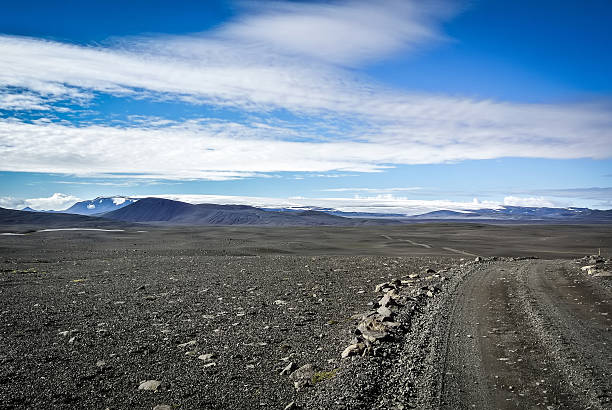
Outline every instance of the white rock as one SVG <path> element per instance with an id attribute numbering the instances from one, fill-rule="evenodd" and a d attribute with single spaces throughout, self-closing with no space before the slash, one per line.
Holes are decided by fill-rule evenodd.
<path id="1" fill-rule="evenodd" d="M 342 353 L 341 356 L 343 359 L 353 355 L 356 355 L 361 353 L 365 347 L 366 346 L 362 343 L 357 343 L 349 345 Z"/>
<path id="2" fill-rule="evenodd" d="M 393 314 L 391 310 L 387 307 L 385 306 L 381 306 L 377 309 L 377 313 L 382 317 L 386 319 L 389 318 L 391 318 Z"/>
<path id="3" fill-rule="evenodd" d="M 203 354 L 199 356 L 198 355 L 198 360 L 199 359 L 206 362 L 210 362 L 215 358 L 215 354 L 214 353 L 210 353 L 208 354 Z"/>
<path id="4" fill-rule="evenodd" d="M 197 342 L 196 340 L 192 340 L 178 345 L 179 348 L 185 348 L 183 347 L 193 346 L 197 344 Z"/>
<path id="5" fill-rule="evenodd" d="M 139 385 L 138 390 L 143 390 L 156 391 L 161 384 L 163 382 L 156 380 L 146 380 L 148 381 L 144 381 Z"/>
<path id="6" fill-rule="evenodd" d="M 283 370 L 279 373 L 282 375 L 289 375 L 294 369 L 294 363 L 292 362 L 290 362 L 287 366 L 283 368 Z"/>

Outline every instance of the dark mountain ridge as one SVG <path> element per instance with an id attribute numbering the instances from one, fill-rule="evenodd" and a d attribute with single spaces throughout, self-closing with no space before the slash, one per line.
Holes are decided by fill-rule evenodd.
<path id="1" fill-rule="evenodd" d="M 159 198 L 145 198 L 118 210 L 102 214 L 106 218 L 129 222 L 156 223 L 161 223 L 179 225 L 259 225 L 282 226 L 312 226 L 325 225 L 348 226 L 397 223 L 397 221 L 383 221 L 340 217 L 317 211 L 283 212 L 269 211 L 246 205 L 190 204 L 182 202 Z"/>

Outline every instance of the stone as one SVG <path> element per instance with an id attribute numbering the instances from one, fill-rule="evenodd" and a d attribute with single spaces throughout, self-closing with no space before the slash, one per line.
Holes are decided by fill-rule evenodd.
<path id="1" fill-rule="evenodd" d="M 594 277 L 610 277 L 612 276 L 612 272 L 601 270 L 600 270 L 596 272 L 598 273 L 593 274 Z"/>
<path id="2" fill-rule="evenodd" d="M 275 305 L 279 305 L 280 306 L 288 304 L 288 302 L 283 300 L 277 299 L 279 300 L 275 300 L 274 303 Z"/>
<path id="3" fill-rule="evenodd" d="M 345 348 L 341 355 L 343 359 L 353 355 L 357 355 L 362 353 L 365 347 L 366 346 L 362 343 L 354 343 Z"/>
<path id="4" fill-rule="evenodd" d="M 296 409 L 296 406 L 294 402 L 290 402 L 287 406 L 285 406 L 284 410 L 291 410 Z"/>
<path id="5" fill-rule="evenodd" d="M 411 279 L 415 279 L 419 278 L 420 275 L 415 273 L 416 274 L 411 274 L 407 276 Z"/>
<path id="6" fill-rule="evenodd" d="M 380 306 L 377 310 L 377 312 L 382 318 L 387 319 L 392 317 L 393 315 L 393 313 L 388 307 L 384 306 Z"/>
<path id="7" fill-rule="evenodd" d="M 426 290 L 428 291 L 425 293 L 427 297 L 432 298 L 434 297 L 434 293 L 430 290 Z"/>
<path id="8" fill-rule="evenodd" d="M 393 305 L 395 304 L 395 300 L 398 296 L 394 289 L 389 291 L 390 292 L 385 293 L 385 295 L 378 301 L 378 305 L 386 307 L 387 306 Z"/>
<path id="9" fill-rule="evenodd" d="M 437 272 L 435 270 L 431 268 L 427 268 L 425 272 L 427 274 L 433 274 Z"/>
<path id="10" fill-rule="evenodd" d="M 183 347 L 193 346 L 197 344 L 197 342 L 196 340 L 192 340 L 178 345 L 179 348 L 185 348 Z"/>
<path id="11" fill-rule="evenodd" d="M 280 375 L 287 375 L 291 374 L 294 369 L 295 366 L 293 362 L 291 362 L 286 366 L 284 367 L 280 373 Z"/>
<path id="12" fill-rule="evenodd" d="M 105 367 L 106 363 L 102 360 L 98 360 L 96 363 L 96 365 L 98 368 L 102 368 Z"/>
<path id="13" fill-rule="evenodd" d="M 381 322 L 371 318 L 368 318 L 360 323 L 357 328 L 357 329 L 366 341 L 374 342 L 378 340 L 386 338 L 388 335 L 385 325 Z"/>
<path id="14" fill-rule="evenodd" d="M 306 364 L 296 370 L 290 375 L 290 379 L 294 382 L 294 386 L 297 391 L 304 387 L 308 386 L 312 384 L 311 380 L 315 372 L 312 364 Z"/>
<path id="15" fill-rule="evenodd" d="M 477 262 L 482 262 L 483 260 L 483 258 L 479 256 L 477 257 L 476 257 L 474 261 Z"/>
<path id="16" fill-rule="evenodd" d="M 138 390 L 158 391 L 157 390 L 162 382 L 157 380 L 146 380 L 148 381 L 144 381 L 139 385 Z"/>
<path id="17" fill-rule="evenodd" d="M 386 283 L 383 283 L 376 285 L 375 290 L 376 293 L 383 292 L 381 291 L 385 288 L 390 288 L 389 283 L 385 282 Z"/>
<path id="18" fill-rule="evenodd" d="M 207 354 L 203 354 L 199 356 L 198 355 L 198 359 L 203 361 L 206 362 L 212 362 L 216 357 L 214 353 L 211 353 Z"/>
<path id="19" fill-rule="evenodd" d="M 153 410 L 172 410 L 172 407 L 170 405 L 164 404 L 160 404 L 153 407 Z"/>

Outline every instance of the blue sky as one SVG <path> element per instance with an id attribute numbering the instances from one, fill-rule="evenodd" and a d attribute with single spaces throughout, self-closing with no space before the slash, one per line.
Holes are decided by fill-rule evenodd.
<path id="1" fill-rule="evenodd" d="M 0 25 L 0 206 L 61 210 L 77 200 L 103 195 L 164 196 L 196 202 L 246 203 L 265 206 L 308 205 L 337 207 L 341 209 L 416 213 L 436 209 L 465 209 L 500 205 L 612 207 L 612 44 L 612 5 L 607 1 L 578 2 L 476 1 L 341 1 L 79 2 L 22 1 L 4 5 Z"/>

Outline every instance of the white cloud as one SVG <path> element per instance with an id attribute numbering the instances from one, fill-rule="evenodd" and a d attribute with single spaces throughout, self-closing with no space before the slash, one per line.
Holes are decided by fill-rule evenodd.
<path id="1" fill-rule="evenodd" d="M 0 208 L 21 209 L 27 207 L 37 210 L 65 210 L 80 200 L 79 198 L 74 196 L 60 193 L 55 193 L 49 197 L 34 198 L 26 199 L 19 199 L 12 197 L 0 197 Z"/>
<path id="2" fill-rule="evenodd" d="M 19 93 L 13 94 L 9 93 L 0 94 L 0 110 L 49 110 L 50 108 L 43 99 L 38 95 L 27 93 Z"/>
<path id="3" fill-rule="evenodd" d="M 324 189 L 320 191 L 327 192 L 361 192 L 384 193 L 399 192 L 410 191 L 418 191 L 424 189 L 420 187 L 404 187 L 382 188 L 365 188 L 334 188 Z"/>
<path id="4" fill-rule="evenodd" d="M 60 193 L 55 193 L 49 197 L 35 198 L 25 200 L 26 205 L 34 209 L 39 210 L 62 210 L 66 209 L 81 200 L 79 198 L 74 196 Z"/>
<path id="5" fill-rule="evenodd" d="M 379 137 L 364 141 L 358 138 L 335 141 L 310 142 L 285 140 L 283 135 L 291 135 L 292 131 L 279 128 L 262 129 L 241 124 L 222 122 L 211 122 L 200 124 L 187 123 L 175 126 L 147 128 L 139 127 L 129 128 L 93 125 L 80 127 L 51 123 L 32 124 L 14 120 L 0 120 L 0 170 L 24 172 L 48 172 L 129 179 L 197 179 L 224 180 L 260 176 L 265 173 L 282 172 L 322 172 L 337 171 L 370 172 L 383 170 L 394 164 L 412 164 L 435 163 L 468 159 L 486 159 L 506 156 L 560 158 L 601 157 L 612 152 L 612 144 L 605 145 L 606 138 L 585 145 L 581 136 L 551 145 L 552 136 L 546 141 L 518 139 L 514 141 L 501 135 L 497 138 L 456 139 L 441 146 L 440 139 L 433 136 L 428 139 L 406 135 L 404 139 Z M 418 134 L 418 128 L 410 131 Z"/>
<path id="6" fill-rule="evenodd" d="M 503 204 L 509 206 L 534 207 L 555 207 L 560 205 L 556 204 L 551 201 L 546 199 L 543 197 L 526 197 L 506 196 L 504 199 Z"/>
<path id="7" fill-rule="evenodd" d="M 374 172 L 399 164 L 422 164 L 505 157 L 574 158 L 608 158 L 612 156 L 612 116 L 608 106 L 593 104 L 526 104 L 396 92 L 359 77 L 340 66 L 380 58 L 401 48 L 410 48 L 439 36 L 435 25 L 451 8 L 423 9 L 423 3 L 387 1 L 383 4 L 359 1 L 334 4 L 274 4 L 231 23 L 214 32 L 188 36 L 132 38 L 109 47 L 72 45 L 58 42 L 0 35 L 0 87 L 26 89 L 21 100 L 6 94 L 1 101 L 15 109 L 43 108 L 58 100 L 84 101 L 93 97 L 93 92 L 148 98 L 174 98 L 193 103 L 207 103 L 217 107 L 233 107 L 274 118 L 273 109 L 289 110 L 299 118 L 293 123 L 262 124 L 261 119 L 249 119 L 241 124 L 210 120 L 178 124 L 162 118 L 121 127 L 90 125 L 80 127 L 46 121 L 31 124 L 16 120 L 0 119 L 0 170 L 41 172 L 153 179 L 200 179 L 223 180 L 257 176 L 272 172 Z M 302 32 L 315 22 L 321 31 L 302 38 Z M 333 130 L 333 137 L 318 134 L 318 127 Z"/>
<path id="8" fill-rule="evenodd" d="M 216 35 L 242 43 L 273 49 L 279 53 L 295 54 L 335 64 L 350 65 L 385 56 L 400 49 L 407 50 L 427 42 L 444 38 L 437 29 L 436 24 L 440 19 L 452 15 L 456 9 L 450 3 L 436 2 L 417 2 L 402 0 L 381 0 L 376 2 L 364 1 L 355 1 L 336 3 L 321 3 L 315 4 L 274 2 L 266 4 L 258 3 L 254 15 L 249 15 L 224 26 Z"/>

